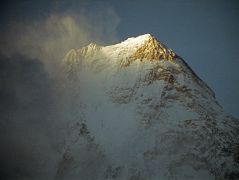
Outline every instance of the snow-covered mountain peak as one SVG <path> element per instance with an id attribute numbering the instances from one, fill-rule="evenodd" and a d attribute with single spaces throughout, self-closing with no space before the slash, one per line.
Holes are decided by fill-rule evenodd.
<path id="1" fill-rule="evenodd" d="M 65 57 L 65 61 L 68 63 L 73 62 L 77 62 L 83 59 L 92 59 L 99 58 L 99 56 L 106 58 L 104 59 L 109 59 L 117 61 L 122 66 L 126 66 L 130 65 L 133 61 L 138 60 L 142 61 L 145 60 L 153 61 L 156 60 L 167 60 L 172 62 L 176 59 L 176 54 L 170 49 L 166 47 L 163 43 L 159 42 L 156 38 L 149 34 L 146 34 L 135 37 L 131 37 L 120 43 L 112 45 L 106 46 L 99 46 L 94 43 L 90 43 L 89 45 L 84 47 L 77 50 L 73 50 L 69 51 Z"/>
<path id="2" fill-rule="evenodd" d="M 145 35 L 140 35 L 136 37 L 133 37 L 129 38 L 122 42 L 118 44 L 110 46 L 105 47 L 108 51 L 112 51 L 112 49 L 118 48 L 118 51 L 122 52 L 126 55 L 127 63 L 124 65 L 129 65 L 132 61 L 139 60 L 151 60 L 149 61 L 156 60 L 161 60 L 165 59 L 171 61 L 172 61 L 176 58 L 176 54 L 170 49 L 166 47 L 163 43 L 159 42 L 155 37 L 150 34 L 143 34 Z"/>
<path id="3" fill-rule="evenodd" d="M 118 180 L 123 179 L 132 180 L 136 179 L 140 180 L 145 179 L 151 180 L 160 179 L 181 179 L 185 180 L 198 179 L 225 179 L 230 180 L 239 178 L 239 121 L 225 113 L 217 101 L 213 92 L 193 71 L 187 63 L 155 38 L 149 34 L 131 38 L 117 44 L 108 46 L 100 46 L 92 44 L 77 50 L 70 50 L 65 57 L 64 71 L 67 78 L 65 99 L 69 100 L 70 107 L 66 107 L 69 112 L 65 118 L 69 127 L 69 134 L 66 139 L 66 147 L 58 167 L 56 179 L 78 179 L 91 180 L 95 179 L 102 180 Z"/>
<path id="4" fill-rule="evenodd" d="M 151 35 L 150 34 L 146 34 L 146 35 L 139 36 L 135 39 L 144 39 L 144 42 L 141 47 L 139 47 L 137 51 L 129 57 L 135 60 L 138 59 L 157 60 L 168 59 L 166 60 L 172 61 L 175 59 L 176 55 L 172 50 L 168 48 L 163 44 L 161 43 L 155 38 Z"/>
<path id="5" fill-rule="evenodd" d="M 134 46 L 138 46 L 143 44 L 150 39 L 154 39 L 157 40 L 150 34 L 142 34 L 144 35 L 140 35 L 136 37 L 131 37 L 127 39 L 120 43 L 120 44 L 125 45 L 129 44 Z"/>

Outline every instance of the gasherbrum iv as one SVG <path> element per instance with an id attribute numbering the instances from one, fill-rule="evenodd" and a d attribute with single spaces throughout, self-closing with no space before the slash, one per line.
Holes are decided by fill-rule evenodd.
<path id="1" fill-rule="evenodd" d="M 149 34 L 136 37 L 130 38 L 118 44 L 107 46 L 100 46 L 92 43 L 87 46 L 77 50 L 70 50 L 66 55 L 63 62 L 63 69 L 72 91 L 71 105 L 78 108 L 71 113 L 75 118 L 69 125 L 69 136 L 67 140 L 67 146 L 58 165 L 56 179 L 108 180 L 184 180 L 239 179 L 239 120 L 225 113 L 223 109 L 216 100 L 214 93 L 193 71 L 181 57 Z"/>

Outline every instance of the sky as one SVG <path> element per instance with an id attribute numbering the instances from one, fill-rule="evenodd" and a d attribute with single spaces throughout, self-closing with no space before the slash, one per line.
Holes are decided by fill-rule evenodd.
<path id="1" fill-rule="evenodd" d="M 40 0 L 13 0 L 9 1 L 1 1 L 0 12 L 0 117 L 0 141 L 5 145 L 0 150 L 0 173 L 4 178 L 13 175 L 12 179 L 26 175 L 30 178 L 39 173 L 37 167 L 41 167 L 43 162 L 49 161 L 48 156 L 52 157 L 51 161 L 47 163 L 46 169 L 54 168 L 55 160 L 59 159 L 58 155 L 64 140 L 61 127 L 66 127 L 63 116 L 71 117 L 78 110 L 71 106 L 67 107 L 69 99 L 58 98 L 60 91 L 64 91 L 63 83 L 59 83 L 62 78 L 60 73 L 60 67 L 63 57 L 70 49 L 83 47 L 91 42 L 106 45 L 118 43 L 130 37 L 149 33 L 172 49 L 188 63 L 200 78 L 208 84 L 214 91 L 219 102 L 229 114 L 239 118 L 239 73 L 238 69 L 239 65 L 238 53 L 239 47 L 239 2 L 235 0 L 122 0 Z M 66 110 L 59 111 L 61 107 L 70 108 Z M 37 155 L 41 157 L 40 161 L 36 159 Z"/>
<path id="2" fill-rule="evenodd" d="M 48 1 L 27 0 L 11 1 L 6 1 L 1 5 L 0 20 L 1 29 L 9 30 L 9 25 L 13 23 L 40 24 L 53 14 L 73 16 L 76 20 L 76 25 L 78 21 L 82 27 L 82 14 L 84 21 L 90 21 L 87 25 L 83 24 L 84 28 L 84 32 L 92 32 L 84 35 L 87 36 L 84 40 L 78 39 L 74 36 L 69 41 L 76 39 L 72 48 L 82 47 L 92 41 L 104 44 L 116 43 L 132 36 L 136 36 L 141 34 L 150 33 L 173 50 L 187 61 L 187 62 L 194 70 L 214 91 L 218 100 L 227 112 L 239 118 L 239 82 L 239 71 L 237 70 L 239 65 L 238 55 L 239 43 L 239 25 L 238 21 L 239 15 L 239 2 L 236 0 L 169 0 L 123 0 L 119 1 L 115 0 L 82 0 L 78 1 L 74 0 L 67 1 L 59 0 Z M 70 45 L 65 47 L 61 52 L 65 53 Z M 11 26 L 10 29 L 15 29 Z"/>

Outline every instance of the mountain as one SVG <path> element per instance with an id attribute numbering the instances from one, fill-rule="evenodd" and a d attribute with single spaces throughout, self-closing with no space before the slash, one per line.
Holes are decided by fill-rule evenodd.
<path id="1" fill-rule="evenodd" d="M 71 105 L 69 109 L 71 120 L 68 127 L 68 136 L 66 142 L 66 147 L 63 153 L 57 169 L 56 179 L 107 180 L 149 180 L 168 179 L 173 180 L 200 179 L 239 179 L 239 120 L 227 114 L 219 104 L 212 89 L 198 77 L 184 60 L 165 45 L 149 34 L 130 38 L 118 44 L 107 46 L 100 46 L 92 43 L 87 46 L 77 50 L 70 50 L 66 55 L 63 62 L 64 72 L 69 83 L 65 87 L 71 89 L 69 101 Z"/>

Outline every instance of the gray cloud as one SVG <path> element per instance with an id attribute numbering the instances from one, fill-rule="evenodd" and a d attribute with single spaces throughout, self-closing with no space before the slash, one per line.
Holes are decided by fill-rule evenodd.
<path id="1" fill-rule="evenodd" d="M 53 143 L 51 141 L 49 127 L 51 125 L 50 120 L 50 113 L 53 101 L 52 100 L 52 90 L 53 84 L 48 75 L 45 71 L 41 62 L 36 59 L 30 59 L 23 56 L 14 56 L 10 58 L 0 56 L 0 69 L 1 85 L 0 92 L 1 102 L 0 115 L 1 123 L 0 136 L 2 147 L 0 151 L 1 157 L 0 163 L 1 175 L 3 179 L 13 179 L 26 177 L 31 178 L 38 173 L 39 168 L 43 163 L 47 163 L 47 167 L 51 166 L 49 162 L 47 162 L 47 156 L 51 155 L 53 159 Z"/>

